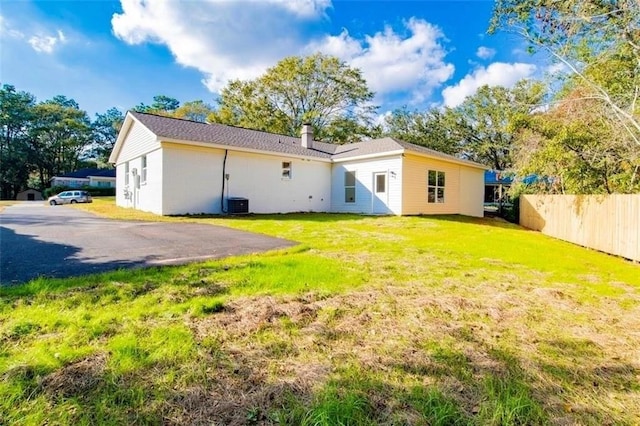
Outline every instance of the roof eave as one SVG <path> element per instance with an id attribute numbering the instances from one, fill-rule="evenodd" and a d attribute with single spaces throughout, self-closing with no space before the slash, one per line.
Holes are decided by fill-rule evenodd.
<path id="1" fill-rule="evenodd" d="M 489 170 L 490 168 L 484 165 L 470 161 L 447 156 L 447 157 L 442 156 L 438 155 L 420 152 L 411 150 L 407 150 L 407 153 L 414 155 L 442 161 L 449 162 L 456 164 L 485 170 Z"/>
<path id="2" fill-rule="evenodd" d="M 209 142 L 202 142 L 170 138 L 158 136 L 158 141 L 162 144 L 163 142 L 180 144 L 208 148 L 212 148 L 244 152 L 266 155 L 302 159 L 330 163 L 332 159 L 328 158 L 301 155 L 297 154 L 262 150 L 261 150 L 217 143 Z"/>
<path id="3" fill-rule="evenodd" d="M 109 158 L 107 162 L 115 164 L 116 162 L 125 139 L 131 127 L 135 121 L 140 122 L 129 112 L 127 112 L 121 128 Z"/>
<path id="4" fill-rule="evenodd" d="M 332 162 L 337 163 L 352 161 L 363 160 L 377 158 L 392 156 L 404 154 L 405 150 L 401 148 L 400 150 L 388 151 L 378 153 L 346 157 L 342 158 L 332 159 Z"/>

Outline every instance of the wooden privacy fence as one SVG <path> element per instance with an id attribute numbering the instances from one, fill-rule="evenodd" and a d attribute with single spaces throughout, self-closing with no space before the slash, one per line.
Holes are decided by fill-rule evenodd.
<path id="1" fill-rule="evenodd" d="M 640 194 L 625 195 L 617 194 L 615 195 L 524 195 L 520 197 L 520 224 L 528 229 L 536 230 L 553 237 L 636 261 L 640 261 Z"/>

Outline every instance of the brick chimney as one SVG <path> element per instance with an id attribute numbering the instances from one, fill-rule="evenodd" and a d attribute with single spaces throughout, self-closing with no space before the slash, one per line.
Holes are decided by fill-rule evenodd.
<path id="1" fill-rule="evenodd" d="M 311 124 L 307 123 L 306 123 L 302 125 L 301 139 L 301 143 L 302 147 L 310 149 L 313 148 L 313 129 Z"/>

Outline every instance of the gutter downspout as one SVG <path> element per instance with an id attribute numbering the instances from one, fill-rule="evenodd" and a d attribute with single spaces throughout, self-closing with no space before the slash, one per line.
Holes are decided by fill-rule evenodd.
<path id="1" fill-rule="evenodd" d="M 221 201 L 221 213 L 226 214 L 227 214 L 227 210 L 225 210 L 224 205 L 224 193 L 225 189 L 226 173 L 226 162 L 228 154 L 228 150 L 225 150 L 225 153 L 223 161 L 222 174 L 222 180 Z"/>

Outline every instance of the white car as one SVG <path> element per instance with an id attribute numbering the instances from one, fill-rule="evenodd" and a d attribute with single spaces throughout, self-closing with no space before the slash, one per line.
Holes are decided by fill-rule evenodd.
<path id="1" fill-rule="evenodd" d="M 65 191 L 50 197 L 49 196 L 48 201 L 51 206 L 62 204 L 89 203 L 93 202 L 90 194 L 86 191 Z"/>

